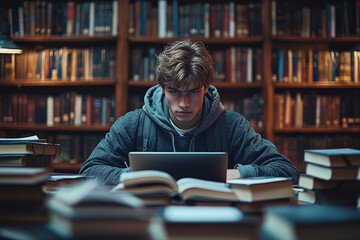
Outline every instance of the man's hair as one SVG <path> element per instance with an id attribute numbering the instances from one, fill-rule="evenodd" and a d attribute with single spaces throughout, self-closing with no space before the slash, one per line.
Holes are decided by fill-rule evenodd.
<path id="1" fill-rule="evenodd" d="M 189 86 L 192 82 L 198 87 L 208 87 L 213 79 L 213 61 L 211 56 L 202 42 L 193 42 L 188 40 L 174 42 L 167 45 L 162 53 L 159 54 L 157 58 L 158 62 L 156 70 L 157 80 L 161 87 L 169 86 L 169 85 L 174 87 Z"/>

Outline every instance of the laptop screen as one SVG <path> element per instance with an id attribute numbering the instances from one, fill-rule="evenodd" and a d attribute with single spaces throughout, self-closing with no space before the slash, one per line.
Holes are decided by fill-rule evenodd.
<path id="1" fill-rule="evenodd" d="M 190 177 L 213 181 L 226 182 L 226 174 L 228 158 L 228 154 L 225 152 L 130 152 L 129 155 L 130 166 L 132 171 L 149 170 L 158 170 L 166 172 L 173 176 L 177 180 L 186 177 Z"/>

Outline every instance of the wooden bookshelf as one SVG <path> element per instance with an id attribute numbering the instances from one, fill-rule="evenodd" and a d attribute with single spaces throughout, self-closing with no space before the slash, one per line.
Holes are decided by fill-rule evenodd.
<path id="1" fill-rule="evenodd" d="M 352 51 L 359 46 L 360 38 L 360 33 L 344 36 L 338 34 L 336 37 L 312 36 L 304 37 L 292 34 L 273 35 L 273 12 L 272 5 L 275 1 L 277 6 L 281 6 L 286 0 L 259 0 L 261 10 L 260 15 L 261 33 L 255 36 L 229 37 L 207 37 L 191 36 L 165 37 L 130 35 L 128 30 L 129 26 L 130 4 L 136 0 L 120 0 L 118 4 L 118 29 L 116 36 L 35 36 L 13 37 L 12 40 L 19 45 L 34 49 L 63 46 L 74 47 L 96 45 L 107 45 L 116 47 L 116 66 L 114 79 L 100 79 L 96 80 L 84 79 L 72 81 L 68 79 L 56 81 L 49 80 L 39 81 L 32 79 L 18 79 L 10 81 L 0 81 L 1 94 L 7 91 L 15 91 L 29 92 L 33 91 L 45 93 L 50 89 L 65 89 L 82 90 L 91 93 L 101 88 L 100 92 L 107 93 L 113 93 L 115 98 L 115 119 L 128 112 L 129 100 L 133 94 L 143 95 L 149 87 L 154 86 L 156 82 L 144 79 L 134 80 L 131 75 L 131 51 L 136 48 L 143 49 L 154 47 L 161 50 L 166 43 L 187 38 L 197 41 L 203 41 L 211 51 L 216 50 L 225 51 L 229 47 L 248 47 L 262 49 L 262 81 L 249 83 L 239 82 L 234 83 L 222 82 L 214 82 L 214 84 L 225 98 L 244 96 L 249 94 L 260 93 L 263 98 L 263 128 L 256 128 L 263 136 L 271 141 L 275 141 L 279 137 L 303 136 L 307 137 L 314 134 L 318 136 L 333 135 L 340 136 L 339 142 L 346 143 L 341 137 L 360 138 L 360 126 L 336 127 L 332 126 L 326 127 L 303 127 L 299 128 L 291 127 L 281 128 L 275 127 L 275 95 L 283 94 L 287 91 L 305 93 L 312 91 L 316 94 L 333 95 L 337 94 L 343 96 L 352 91 L 360 91 L 360 82 L 308 82 L 294 83 L 278 82 L 273 80 L 273 68 L 274 63 L 273 54 L 275 50 L 281 49 L 300 50 L 317 49 L 323 51 L 329 50 L 340 51 Z M 91 134 L 95 132 L 102 134 L 106 133 L 110 126 L 93 125 L 89 126 L 54 126 L 18 124 L 0 124 L 0 132 L 7 134 L 16 132 L 36 130 L 53 133 L 72 132 L 72 131 Z M 327 1 L 311 1 L 297 2 L 293 8 L 308 7 L 317 11 L 323 8 L 326 3 L 335 4 L 341 4 L 341 0 Z M 209 4 L 227 4 L 231 1 L 209 1 Z M 178 1 L 179 4 L 190 4 L 191 1 Z M 247 4 L 257 2 L 249 0 L 243 3 Z M 302 162 L 298 158 L 295 163 Z M 356 143 L 353 147 L 360 148 Z M 158 2 L 151 0 L 152 4 Z M 87 1 L 74 1 L 82 3 Z M 299 27 L 294 24 L 294 29 Z M 16 1 L 21 4 L 24 1 Z M 5 7 L 11 7 L 8 3 Z"/>

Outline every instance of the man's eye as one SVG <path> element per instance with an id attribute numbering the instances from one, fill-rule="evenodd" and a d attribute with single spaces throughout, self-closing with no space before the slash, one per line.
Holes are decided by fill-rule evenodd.
<path id="1" fill-rule="evenodd" d="M 188 93 L 191 95 L 195 95 L 199 93 L 199 90 L 193 90 Z"/>
<path id="2" fill-rule="evenodd" d="M 171 90 L 170 93 L 173 94 L 179 94 L 179 91 L 175 90 Z"/>

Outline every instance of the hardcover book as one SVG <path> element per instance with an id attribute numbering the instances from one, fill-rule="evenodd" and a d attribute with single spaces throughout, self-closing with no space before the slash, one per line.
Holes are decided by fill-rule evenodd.
<path id="1" fill-rule="evenodd" d="M 306 162 L 308 162 L 318 164 L 325 166 L 332 166 L 336 167 L 347 166 L 360 166 L 360 150 L 348 148 L 337 148 L 335 149 L 321 149 L 309 150 L 305 150 L 304 157 Z"/>
<path id="2" fill-rule="evenodd" d="M 237 179 L 227 181 L 230 187 L 234 192 L 240 201 L 251 202 L 266 200 L 286 198 L 294 197 L 294 193 L 292 187 L 292 182 L 290 178 L 276 177 L 253 177 L 255 178 Z"/>

